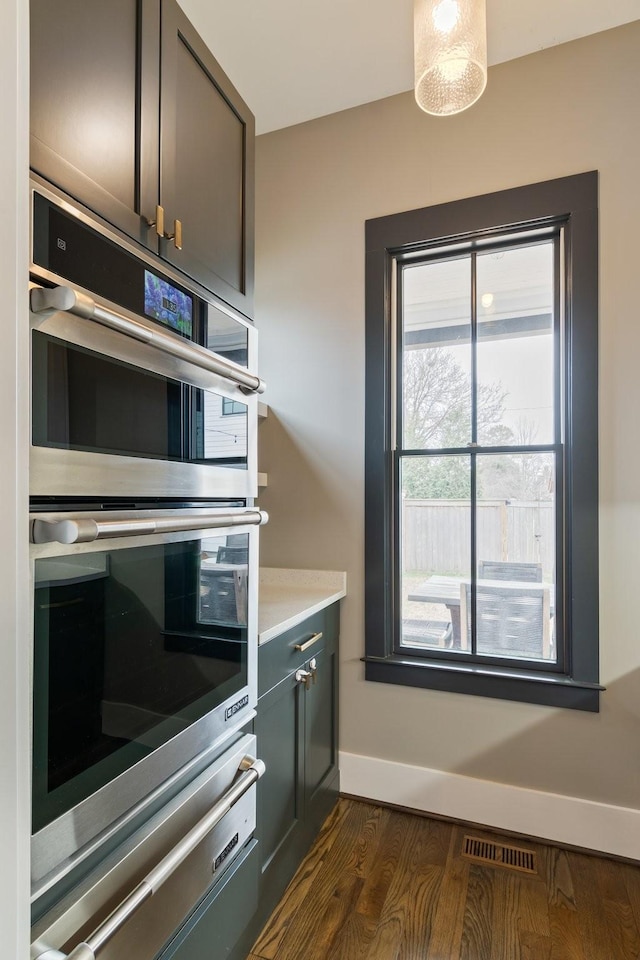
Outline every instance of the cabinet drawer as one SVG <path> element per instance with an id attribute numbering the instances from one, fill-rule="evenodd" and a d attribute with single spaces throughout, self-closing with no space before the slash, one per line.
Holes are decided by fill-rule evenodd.
<path id="1" fill-rule="evenodd" d="M 282 680 L 290 671 L 295 670 L 319 652 L 329 646 L 334 647 L 337 639 L 338 629 L 339 605 L 335 603 L 313 615 L 302 622 L 264 644 L 259 649 L 258 696 L 260 697 Z M 295 646 L 303 646 L 318 633 L 322 633 L 322 637 L 303 650 L 297 650 Z"/>

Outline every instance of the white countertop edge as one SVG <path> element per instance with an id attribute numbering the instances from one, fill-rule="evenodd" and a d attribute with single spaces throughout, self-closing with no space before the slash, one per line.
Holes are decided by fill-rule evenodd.
<path id="1" fill-rule="evenodd" d="M 258 641 L 259 645 L 265 643 L 342 598 L 346 595 L 346 573 L 338 571 L 291 570 L 274 568 L 263 568 L 260 573 L 260 581 L 262 588 L 259 603 L 259 612 Z"/>

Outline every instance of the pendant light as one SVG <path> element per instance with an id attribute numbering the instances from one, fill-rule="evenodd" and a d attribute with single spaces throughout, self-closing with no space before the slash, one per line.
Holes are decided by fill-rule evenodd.
<path id="1" fill-rule="evenodd" d="M 477 101 L 485 89 L 487 77 L 486 0 L 414 0 L 415 97 L 419 107 L 429 114 L 444 116 L 461 112 Z"/>

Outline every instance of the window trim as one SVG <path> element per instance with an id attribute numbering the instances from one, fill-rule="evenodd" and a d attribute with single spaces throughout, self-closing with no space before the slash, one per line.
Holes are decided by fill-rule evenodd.
<path id="1" fill-rule="evenodd" d="M 374 219 L 366 221 L 366 293 L 365 530 L 365 679 L 598 712 L 599 706 L 598 593 L 598 173 L 590 172 Z M 564 673 L 480 664 L 462 663 L 392 650 L 395 596 L 393 552 L 396 535 L 394 514 L 395 378 L 394 311 L 398 262 L 463 243 L 480 249 L 487 238 L 518 234 L 524 238 L 544 235 L 561 224 L 567 281 L 560 291 L 564 316 L 565 355 L 564 384 L 567 408 L 564 464 L 565 512 L 564 614 L 568 641 Z"/>

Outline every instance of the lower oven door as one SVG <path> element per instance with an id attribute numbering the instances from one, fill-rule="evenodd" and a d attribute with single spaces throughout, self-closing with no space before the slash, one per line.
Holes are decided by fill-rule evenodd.
<path id="1" fill-rule="evenodd" d="M 32 883 L 36 898 L 123 831 L 125 824 L 137 825 L 146 808 L 151 809 L 168 777 L 182 783 L 187 772 L 220 752 L 232 734 L 253 718 L 256 700 L 258 528 L 267 516 L 257 509 L 214 509 L 111 511 L 32 515 L 32 556 L 34 585 Z"/>
<path id="2" fill-rule="evenodd" d="M 82 960 L 152 960 L 213 886 L 226 874 L 255 831 L 256 803 L 256 782 L 265 768 L 255 757 L 255 737 L 247 735 L 189 784 L 140 829 L 112 853 L 99 867 L 37 922 L 32 929 L 31 959 L 61 960 L 68 956 Z"/>

